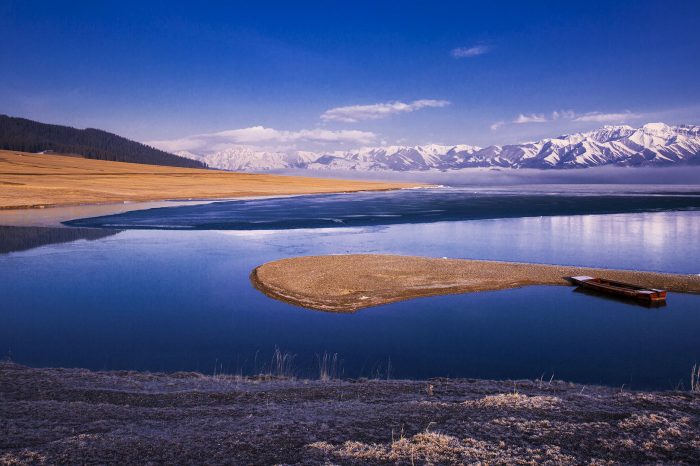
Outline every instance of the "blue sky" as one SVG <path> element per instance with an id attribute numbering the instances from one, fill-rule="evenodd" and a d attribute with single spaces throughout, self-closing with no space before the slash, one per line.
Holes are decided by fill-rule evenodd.
<path id="1" fill-rule="evenodd" d="M 516 142 L 624 122 L 637 126 L 649 121 L 700 124 L 700 1 L 533 2 L 207 2 L 0 1 L 0 113 L 80 127 L 98 127 L 141 141 L 158 141 L 166 148 L 202 151 L 234 143 L 280 148 L 348 148 L 363 145 L 445 143 L 487 144 Z"/>

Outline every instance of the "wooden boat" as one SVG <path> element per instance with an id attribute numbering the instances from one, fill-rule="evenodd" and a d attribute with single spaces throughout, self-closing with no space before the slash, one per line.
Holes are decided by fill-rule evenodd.
<path id="1" fill-rule="evenodd" d="M 647 303 L 663 303 L 666 299 L 666 290 L 647 288 L 632 284 L 587 276 L 569 277 L 573 283 L 584 288 L 629 299 L 633 299 Z"/>

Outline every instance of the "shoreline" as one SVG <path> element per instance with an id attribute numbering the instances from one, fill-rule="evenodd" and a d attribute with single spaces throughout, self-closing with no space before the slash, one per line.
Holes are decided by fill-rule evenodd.
<path id="1" fill-rule="evenodd" d="M 77 219 L 117 214 L 133 211 L 157 208 L 209 204 L 219 202 L 252 200 L 259 199 L 274 199 L 306 196 L 320 194 L 349 194 L 374 191 L 338 191 L 340 192 L 288 194 L 278 194 L 231 197 L 200 199 L 159 199 L 147 201 L 131 201 L 54 206 L 39 208 L 6 209 L 0 208 L 0 226 L 33 227 L 74 228 L 66 225 L 62 222 Z M 396 190 L 392 188 L 378 191 Z M 396 188 L 400 189 L 413 189 L 411 188 Z"/>
<path id="2" fill-rule="evenodd" d="M 444 378 L 425 380 L 299 380 L 275 376 L 243 377 L 223 375 L 211 376 L 188 372 L 166 374 L 128 371 L 97 372 L 81 369 L 35 369 L 7 362 L 0 364 L 0 417 L 8 428 L 0 440 L 0 464 L 31 463 L 116 463 L 299 464 L 454 464 L 483 462 L 492 464 L 569 463 L 692 463 L 700 450 L 700 392 L 644 392 L 543 380 L 500 381 Z"/>
<path id="3" fill-rule="evenodd" d="M 35 204 L 4 206 L 0 204 L 0 213 L 11 211 L 37 211 L 45 209 L 74 208 L 96 206 L 114 206 L 134 204 L 157 203 L 187 203 L 196 204 L 231 200 L 273 198 L 290 197 L 320 194 L 348 194 L 366 192 L 381 192 L 408 189 L 428 189 L 438 186 L 426 185 L 411 185 L 405 186 L 393 187 L 365 188 L 305 192 L 258 194 L 247 195 L 247 194 L 211 197 L 201 196 L 164 197 L 133 198 L 115 201 L 95 202 L 82 202 L 51 204 Z M 226 172 L 233 174 L 249 174 L 241 172 Z M 325 181 L 330 179 L 320 178 Z M 268 176 L 261 173 L 260 176 Z"/>
<path id="4" fill-rule="evenodd" d="M 135 202 L 130 201 L 109 203 L 81 204 L 40 208 L 0 209 L 0 226 L 66 228 L 72 228 L 63 224 L 63 221 L 96 216 L 117 214 L 137 210 L 144 210 L 153 208 L 188 205 L 196 205 L 219 201 L 218 199 L 204 200 L 165 200 L 158 200 Z"/>
<path id="5" fill-rule="evenodd" d="M 379 189 L 351 191 L 336 191 L 316 193 L 274 194 L 198 199 L 156 199 L 144 201 L 129 201 L 48 206 L 44 207 L 6 208 L 0 207 L 0 226 L 35 227 L 76 228 L 65 226 L 63 222 L 77 219 L 116 214 L 139 210 L 146 210 L 156 208 L 209 204 L 218 202 L 239 201 L 262 199 L 276 199 L 318 195 L 347 194 L 390 191 L 406 189 L 425 189 L 431 186 L 419 187 L 406 187 Z"/>
<path id="6" fill-rule="evenodd" d="M 349 254 L 345 255 L 307 256 L 283 259 L 266 263 L 255 268 L 249 276 L 254 287 L 269 297 L 291 304 L 318 311 L 335 312 L 353 312 L 362 309 L 422 297 L 508 289 L 534 285 L 571 285 L 566 277 L 581 275 L 595 276 L 683 293 L 700 293 L 700 275 L 659 273 L 655 272 L 512 262 L 372 254 Z"/>
<path id="7" fill-rule="evenodd" d="M 380 191 L 427 186 L 422 183 L 383 182 L 244 173 L 138 164 L 0 150 L 0 214 L 9 211 L 38 211 L 48 208 L 67 208 L 89 205 L 120 205 L 127 203 L 176 201 L 187 202 L 203 202 L 246 197 L 318 194 L 369 191 Z"/>

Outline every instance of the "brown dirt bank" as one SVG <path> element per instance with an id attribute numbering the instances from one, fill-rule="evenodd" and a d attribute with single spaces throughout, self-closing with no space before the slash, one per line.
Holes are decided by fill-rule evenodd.
<path id="1" fill-rule="evenodd" d="M 56 206 L 170 199 L 215 198 L 343 192 L 398 189 L 420 184 L 374 182 L 287 176 L 238 173 L 211 170 L 180 168 L 105 161 L 53 155 L 34 154 L 10 151 L 0 151 L 0 209 L 14 209 Z"/>
<path id="2" fill-rule="evenodd" d="M 700 292 L 700 276 L 538 264 L 458 259 L 445 259 L 409 256 L 366 254 L 310 256 L 284 259 L 264 264 L 253 270 L 251 277 L 254 286 L 270 297 L 315 310 L 338 312 L 350 312 L 364 308 L 418 297 L 505 289 L 533 285 L 568 285 L 567 277 L 579 275 L 596 276 L 679 292 Z"/>
<path id="3" fill-rule="evenodd" d="M 33 369 L 5 362 L 0 365 L 0 464 L 405 464 L 693 464 L 700 456 L 700 394 L 685 392 L 646 393 L 560 382 L 435 379 L 428 381 L 333 380 L 328 382 L 265 378 L 212 377 L 194 373 L 158 374 L 134 372 L 94 372 L 78 369 Z"/>

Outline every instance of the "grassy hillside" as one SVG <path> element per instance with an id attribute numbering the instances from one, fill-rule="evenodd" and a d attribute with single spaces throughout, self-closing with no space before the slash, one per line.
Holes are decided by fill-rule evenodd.
<path id="1" fill-rule="evenodd" d="M 90 159 L 180 167 L 197 168 L 205 168 L 205 165 L 200 162 L 180 157 L 122 137 L 105 131 L 89 128 L 83 130 L 70 127 L 42 123 L 26 119 L 0 115 L 0 149 L 30 152 L 35 153 L 45 151 L 51 151 L 62 154 L 73 154 Z"/>

